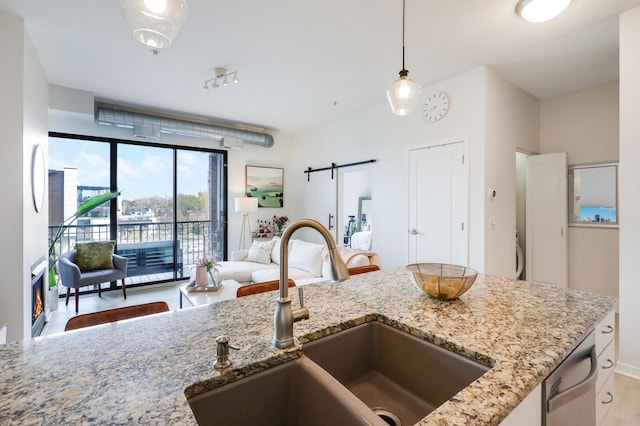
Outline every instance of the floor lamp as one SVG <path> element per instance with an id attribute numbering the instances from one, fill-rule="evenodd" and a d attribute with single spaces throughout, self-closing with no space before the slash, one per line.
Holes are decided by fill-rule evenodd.
<path id="1" fill-rule="evenodd" d="M 247 231 L 251 236 L 251 228 L 249 222 L 249 213 L 257 211 L 258 207 L 258 199 L 254 197 L 236 197 L 235 200 L 235 211 L 239 213 L 243 213 L 243 219 L 241 231 L 240 236 L 240 240 L 239 249 L 244 251 L 245 247 L 246 237 Z"/>

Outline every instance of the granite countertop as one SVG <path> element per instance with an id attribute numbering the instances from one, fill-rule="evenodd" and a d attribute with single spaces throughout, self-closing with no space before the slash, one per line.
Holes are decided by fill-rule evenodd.
<path id="1" fill-rule="evenodd" d="M 275 291 L 208 305 L 17 342 L 0 345 L 0 424 L 40 425 L 45 424 L 115 424 L 196 424 L 186 398 L 300 356 L 300 345 L 283 352 L 272 347 Z M 305 302 L 310 311 L 310 320 L 294 323 L 294 336 L 301 343 L 371 320 L 383 321 L 439 345 L 491 365 L 492 369 L 422 420 L 419 425 L 497 424 L 535 388 L 617 302 L 614 298 L 567 290 L 553 286 L 480 275 L 472 288 L 458 300 L 445 302 L 429 298 L 414 286 L 404 268 L 358 275 L 343 283 L 326 283 L 305 285 Z M 216 351 L 214 337 L 225 333 L 241 350 L 230 353 L 234 368 L 221 373 L 213 368 Z M 292 293 L 293 307 L 298 307 L 297 293 Z"/>

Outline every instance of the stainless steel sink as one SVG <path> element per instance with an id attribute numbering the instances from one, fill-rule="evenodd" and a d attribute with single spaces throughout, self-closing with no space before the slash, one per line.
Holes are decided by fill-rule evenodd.
<path id="1" fill-rule="evenodd" d="M 370 322 L 303 345 L 303 355 L 297 359 L 190 398 L 189 403 L 199 425 L 303 425 L 307 426 L 324 425 L 406 425 L 413 425 L 490 369 L 486 366 L 379 322 Z"/>
<path id="2" fill-rule="evenodd" d="M 397 418 L 404 425 L 413 425 L 489 370 L 489 367 L 379 322 L 370 322 L 303 345 L 303 353 L 335 378 L 368 406 L 385 417 L 396 417 L 388 420 L 388 424 L 398 424 Z"/>
<path id="3" fill-rule="evenodd" d="M 255 426 L 334 425 L 354 426 L 359 425 L 385 425 L 370 409 L 313 362 L 303 356 L 297 359 L 193 397 L 188 400 L 198 425 Z"/>

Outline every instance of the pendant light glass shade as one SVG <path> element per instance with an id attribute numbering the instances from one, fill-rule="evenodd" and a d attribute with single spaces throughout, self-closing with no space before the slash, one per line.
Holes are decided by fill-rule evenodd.
<path id="1" fill-rule="evenodd" d="M 526 20 L 530 22 L 544 22 L 552 19 L 560 14 L 568 7 L 572 0 L 519 0 L 516 7 L 516 12 Z"/>
<path id="2" fill-rule="evenodd" d="M 418 98 L 418 96 L 421 92 L 421 86 L 408 76 L 408 71 L 403 69 L 400 73 L 400 77 L 393 83 L 391 85 L 387 91 L 387 95 L 393 114 L 401 116 L 409 115 L 415 108 Z"/>
<path id="3" fill-rule="evenodd" d="M 122 0 L 122 5 L 125 11 L 129 24 L 133 31 L 133 36 L 142 43 L 154 49 L 165 48 L 169 47 L 174 39 L 177 35 L 188 14 L 188 6 L 186 0 Z"/>
<path id="4" fill-rule="evenodd" d="M 399 73 L 400 77 L 388 88 L 387 95 L 392 111 L 394 115 L 403 116 L 409 115 L 415 108 L 421 89 L 420 85 L 408 76 L 408 72 L 405 68 L 405 17 L 406 1 L 403 0 L 402 19 L 402 69 Z"/>

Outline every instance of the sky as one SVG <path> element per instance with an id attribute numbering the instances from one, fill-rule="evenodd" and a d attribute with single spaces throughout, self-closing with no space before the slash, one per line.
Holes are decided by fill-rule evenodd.
<path id="1" fill-rule="evenodd" d="M 151 196 L 172 197 L 172 172 L 173 168 L 172 149 L 122 144 L 118 144 L 118 189 L 123 190 L 122 196 L 123 200 L 133 200 L 138 198 Z M 109 144 L 91 141 L 75 140 L 59 138 L 50 138 L 49 151 L 49 169 L 62 170 L 66 167 L 78 169 L 78 185 L 83 186 L 109 186 Z M 178 154 L 178 193 L 196 195 L 200 191 L 207 191 L 208 179 L 208 153 L 180 150 Z"/>

